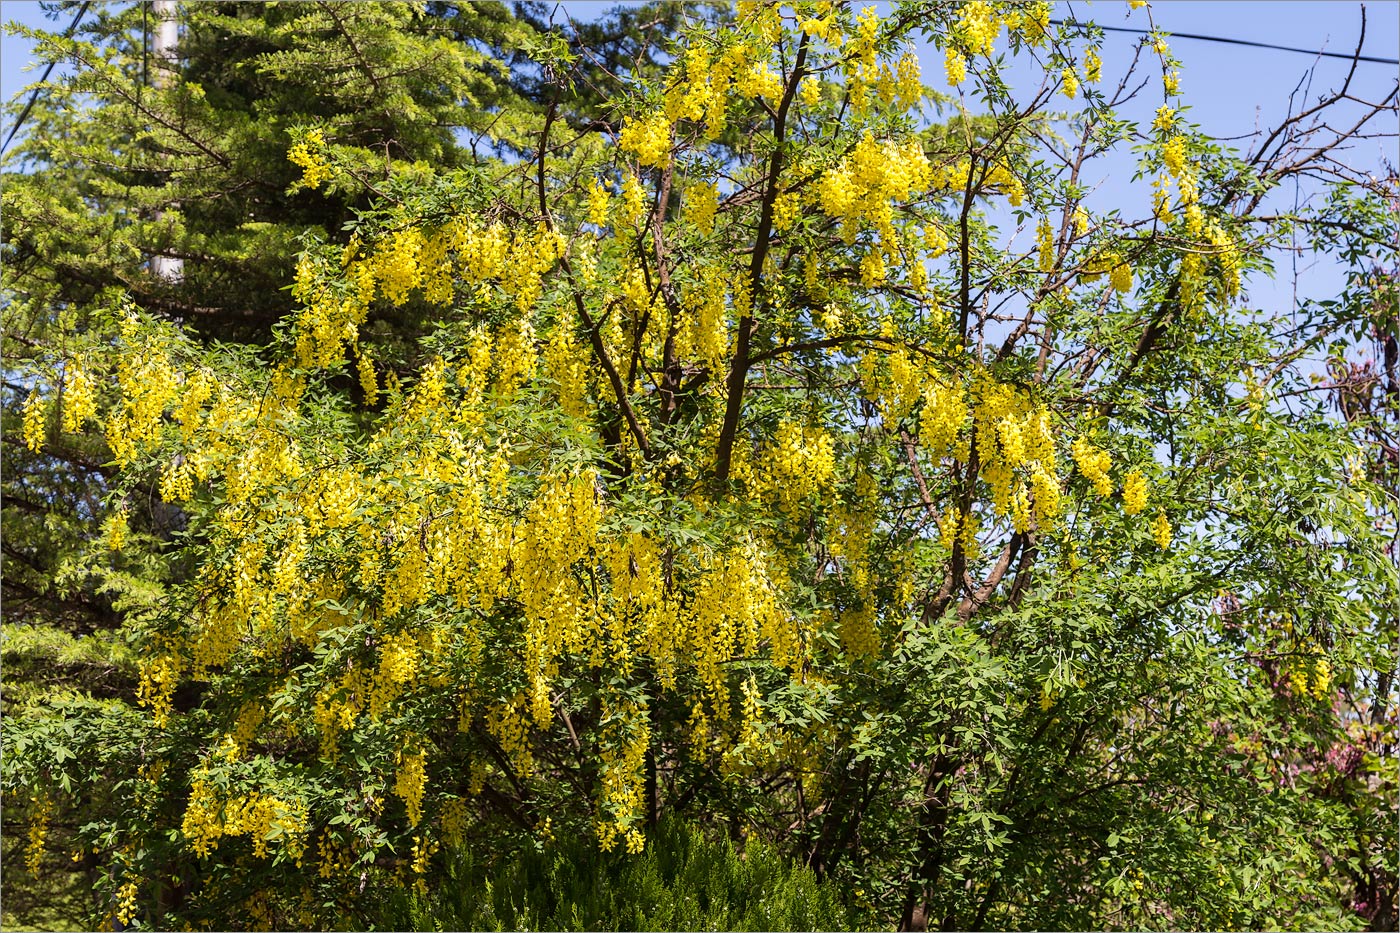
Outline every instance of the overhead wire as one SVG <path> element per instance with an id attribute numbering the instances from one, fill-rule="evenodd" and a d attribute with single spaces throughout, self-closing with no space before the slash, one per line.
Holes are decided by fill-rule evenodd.
<path id="1" fill-rule="evenodd" d="M 1163 34 L 1171 37 L 1214 42 L 1289 52 L 1354 61 L 1394 65 L 1400 65 L 1400 60 L 1346 53 L 1290 47 L 1273 44 L 1233 38 L 1162 30 L 1148 30 L 1126 27 L 1107 26 L 1096 23 L 1092 24 L 1071 20 L 1061 20 L 1051 19 L 1050 24 L 1074 27 L 1087 27 L 1091 25 L 1103 30 L 1143 35 L 1152 35 Z"/>
<path id="2" fill-rule="evenodd" d="M 43 86 L 56 64 L 55 60 L 48 65 L 6 138 L 4 144 L 0 146 L 0 154 L 6 150 L 31 111 Z M 76 29 L 91 4 L 86 0 L 81 5 L 74 19 L 63 34 L 63 38 L 70 38 Z"/>
<path id="3" fill-rule="evenodd" d="M 1299 48 L 1227 37 L 1167 31 L 1172 37 L 1304 54 L 1319 57 L 1328 57 L 1351 61 L 1393 65 L 1400 65 L 1400 60 L 1363 55 Z M 25 106 L 0 149 L 0 153 L 6 150 L 27 117 L 36 101 L 42 85 L 48 78 L 56 63 L 51 61 Z M 1154 35 L 1156 31 L 1133 28 L 1092 24 L 1101 30 L 1141 35 Z M 65 31 L 64 38 L 70 38 L 91 4 L 84 0 L 73 21 Z M 1085 27 L 1092 25 L 1077 21 L 1051 19 L 1051 24 L 1074 27 Z"/>

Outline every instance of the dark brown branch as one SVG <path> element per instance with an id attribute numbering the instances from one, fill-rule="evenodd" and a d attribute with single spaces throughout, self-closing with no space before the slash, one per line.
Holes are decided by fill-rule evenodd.
<path id="1" fill-rule="evenodd" d="M 964 598 L 959 606 L 958 613 L 959 619 L 965 623 L 975 611 L 985 605 L 1005 577 L 1014 559 L 1026 540 L 1026 535 L 1017 532 L 1004 547 L 988 578 L 978 590 Z"/>
<path id="2" fill-rule="evenodd" d="M 743 404 L 744 384 L 750 366 L 749 349 L 755 325 L 755 315 L 762 302 L 762 272 L 771 240 L 774 204 L 779 190 L 779 180 L 784 160 L 786 121 L 793 98 L 805 72 L 804 68 L 810 37 L 804 32 L 794 66 L 778 110 L 773 119 L 774 142 L 760 214 L 760 220 L 750 266 L 748 308 L 738 323 L 734 351 L 727 383 L 728 394 L 725 413 L 717 446 L 715 476 L 721 484 L 728 481 L 733 449 Z"/>

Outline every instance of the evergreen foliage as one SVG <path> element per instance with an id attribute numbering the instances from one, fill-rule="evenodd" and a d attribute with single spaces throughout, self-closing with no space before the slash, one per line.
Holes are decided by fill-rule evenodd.
<path id="1" fill-rule="evenodd" d="M 651 832 L 647 849 L 638 855 L 599 852 L 593 841 L 574 837 L 546 842 L 509 857 L 477 855 L 465 848 L 445 854 L 443 871 L 426 893 L 389 891 L 382 913 L 369 924 L 371 928 L 429 930 L 736 930 L 842 930 L 863 928 L 830 882 L 820 884 L 810 870 L 789 864 L 770 846 L 757 839 L 746 842 L 740 855 L 726 837 L 712 841 L 695 829 L 668 819 Z M 482 853 L 493 847 L 486 839 Z"/>

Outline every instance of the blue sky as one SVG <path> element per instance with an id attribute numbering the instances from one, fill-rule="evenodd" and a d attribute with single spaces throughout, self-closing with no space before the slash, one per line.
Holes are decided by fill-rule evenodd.
<path id="1" fill-rule="evenodd" d="M 1196 118 L 1211 135 L 1232 136 L 1251 131 L 1259 120 L 1277 119 L 1290 91 L 1314 62 L 1306 55 L 1181 39 L 1172 46 L 1184 63 L 1185 88 L 1192 93 Z M 1304 48 L 1348 52 L 1354 48 L 1359 33 L 1361 4 L 1344 0 L 1273 2 L 1233 0 L 1160 0 L 1151 6 L 1158 25 L 1170 31 L 1201 33 Z M 1381 57 L 1400 58 L 1400 0 L 1366 3 L 1368 21 L 1366 53 Z M 8 100 L 37 75 L 27 75 L 23 69 L 32 60 L 28 41 L 6 34 L 0 47 L 0 96 Z M 1138 25 L 1146 21 L 1141 10 L 1126 21 L 1126 2 L 1056 3 L 1055 15 L 1097 20 L 1108 25 Z M 0 19 L 54 28 L 54 22 L 44 18 L 37 0 L 3 0 L 0 4 Z M 1397 70 L 1393 66 L 1362 64 L 1359 77 L 1372 89 L 1397 81 Z M 1344 75 L 1346 62 L 1325 59 L 1319 62 L 1313 86 L 1319 90 Z M 585 18 L 613 3 L 569 3 L 570 13 Z M 940 71 L 930 61 L 924 71 L 934 82 Z M 1112 73 L 1112 61 L 1106 61 L 1105 74 Z"/>
<path id="2" fill-rule="evenodd" d="M 1312 98 L 1342 82 L 1348 62 L 1300 54 L 1179 38 L 1170 43 L 1181 62 L 1182 89 L 1192 106 L 1190 119 L 1216 138 L 1242 137 L 1276 124 L 1286 113 L 1290 91 Z M 1150 7 L 1157 26 L 1170 32 L 1197 33 L 1317 50 L 1351 52 L 1360 33 L 1362 3 L 1345 0 L 1270 2 L 1234 0 L 1159 0 Z M 1364 55 L 1400 59 L 1400 0 L 1366 3 L 1367 27 Z M 1056 3 L 1054 14 L 1057 18 L 1093 19 L 1105 25 L 1146 27 L 1148 10 L 1130 11 L 1122 1 Z M 32 60 L 28 40 L 6 34 L 0 47 L 0 95 L 8 101 L 39 74 L 24 70 Z M 1392 65 L 1359 64 L 1353 91 L 1363 97 L 1378 98 L 1395 86 L 1400 69 Z M 1395 138 L 1363 142 L 1341 157 L 1356 168 L 1379 170 L 1383 159 L 1400 164 Z M 72 16 L 48 21 L 35 0 L 0 1 L 0 19 L 61 30 Z M 1341 283 L 1343 269 L 1313 266 L 1299 282 L 1299 294 L 1327 295 Z M 1134 37 L 1110 33 L 1103 53 L 1105 82 L 1119 73 Z M 1271 283 L 1254 283 L 1255 299 L 1268 301 L 1294 294 L 1291 277 Z M 1130 194 L 1124 178 L 1105 177 L 1098 196 L 1107 202 Z M 578 18 L 590 18 L 614 4 L 592 0 L 568 4 L 568 12 Z M 923 67 L 925 81 L 944 91 L 941 57 L 927 55 Z M 1139 118 L 1146 117 L 1161 101 L 1156 99 Z M 1234 145 L 1246 149 L 1250 139 L 1239 139 Z M 1144 198 L 1145 185 L 1130 197 Z"/>

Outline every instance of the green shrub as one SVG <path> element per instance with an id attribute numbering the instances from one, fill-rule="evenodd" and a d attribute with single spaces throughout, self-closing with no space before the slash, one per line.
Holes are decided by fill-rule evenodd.
<path id="1" fill-rule="evenodd" d="M 648 847 L 638 855 L 599 852 L 592 839 L 561 840 L 543 849 L 500 858 L 466 848 L 447 853 L 445 870 L 427 893 L 384 892 L 375 926 L 393 929 L 457 930 L 840 930 L 866 927 L 859 914 L 843 902 L 834 885 L 820 882 L 808 868 L 788 862 L 773 847 L 749 840 L 738 853 L 727 838 L 708 838 L 701 830 L 676 823 L 665 823 L 648 835 Z"/>

